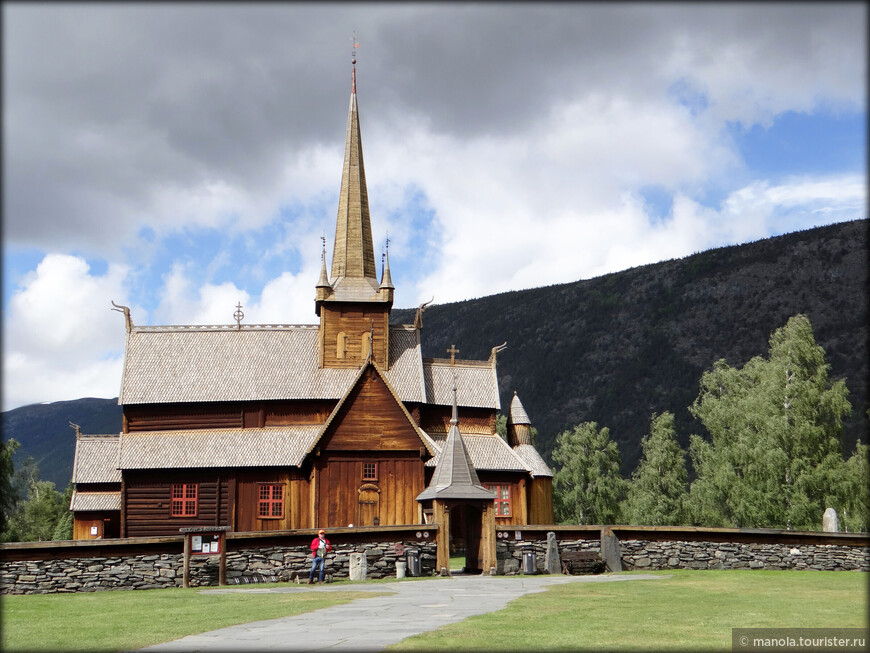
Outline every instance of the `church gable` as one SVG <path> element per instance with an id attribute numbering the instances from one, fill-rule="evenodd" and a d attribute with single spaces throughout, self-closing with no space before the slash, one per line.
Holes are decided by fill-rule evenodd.
<path id="1" fill-rule="evenodd" d="M 327 452 L 350 451 L 418 451 L 424 447 L 428 449 L 411 417 L 392 391 L 384 377 L 374 365 L 369 364 L 362 371 L 357 381 L 337 408 L 325 429 L 318 445 L 320 450 Z"/>

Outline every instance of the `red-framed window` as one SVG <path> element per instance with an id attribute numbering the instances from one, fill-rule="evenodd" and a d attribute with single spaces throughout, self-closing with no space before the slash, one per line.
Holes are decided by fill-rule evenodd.
<path id="1" fill-rule="evenodd" d="M 264 519 L 272 519 L 284 517 L 284 488 L 283 484 L 260 484 L 258 488 L 258 517 Z"/>
<path id="2" fill-rule="evenodd" d="M 363 464 L 363 474 L 362 481 L 374 481 L 378 480 L 377 469 L 377 462 L 367 462 Z"/>
<path id="3" fill-rule="evenodd" d="M 193 483 L 191 484 L 180 483 L 171 485 L 171 516 L 176 517 L 196 516 L 197 512 L 198 484 Z"/>
<path id="4" fill-rule="evenodd" d="M 488 484 L 484 487 L 496 493 L 495 506 L 495 513 L 497 517 L 511 517 L 510 485 L 504 485 Z"/>

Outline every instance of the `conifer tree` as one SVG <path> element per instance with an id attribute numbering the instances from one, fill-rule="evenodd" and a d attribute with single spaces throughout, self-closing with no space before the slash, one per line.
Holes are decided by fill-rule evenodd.
<path id="1" fill-rule="evenodd" d="M 561 468 L 554 474 L 554 499 L 557 519 L 563 523 L 590 524 L 611 524 L 618 522 L 620 502 L 624 494 L 625 482 L 619 474 L 620 458 L 617 444 L 611 441 L 608 427 L 599 429 L 596 422 L 586 422 L 558 435 L 552 457 Z"/>
<path id="2" fill-rule="evenodd" d="M 689 451 L 697 476 L 689 491 L 693 522 L 709 526 L 773 527 L 818 530 L 825 507 L 834 507 L 839 513 L 846 498 L 845 467 L 841 446 L 842 418 L 851 410 L 844 381 L 830 382 L 823 349 L 816 344 L 808 318 L 799 314 L 771 335 L 769 358 L 754 357 L 741 368 L 732 368 L 722 359 L 702 377 L 700 394 L 690 409 L 711 434 L 711 443 L 692 435 Z"/>
<path id="3" fill-rule="evenodd" d="M 687 473 L 685 455 L 677 440 L 673 413 L 666 412 L 652 416 L 650 434 L 644 437 L 641 444 L 643 454 L 628 486 L 624 515 L 629 524 L 656 525 L 679 525 L 684 523 L 687 494 Z"/>

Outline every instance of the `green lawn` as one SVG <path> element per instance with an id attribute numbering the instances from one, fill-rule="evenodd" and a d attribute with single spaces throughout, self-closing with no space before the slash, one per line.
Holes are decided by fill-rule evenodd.
<path id="1" fill-rule="evenodd" d="M 353 584 L 348 583 L 348 592 L 311 592 L 280 594 L 252 593 L 202 594 L 199 588 L 182 589 L 178 588 L 137 591 L 107 591 L 87 593 L 4 596 L 0 605 L 2 617 L 2 634 L 0 648 L 5 651 L 118 651 L 134 649 L 236 624 L 288 616 L 378 595 L 374 592 L 353 592 Z M 284 586 L 288 583 L 260 585 L 261 588 Z"/>
<path id="2" fill-rule="evenodd" d="M 547 592 L 527 595 L 510 603 L 504 610 L 476 617 L 404 640 L 389 650 L 485 650 L 490 651 L 567 650 L 731 650 L 731 629 L 739 627 L 868 627 L 868 574 L 859 572 L 769 571 L 761 570 L 695 571 L 654 572 L 672 578 L 608 583 L 576 583 L 551 587 Z"/>
<path id="3" fill-rule="evenodd" d="M 487 650 L 510 651 L 547 650 L 730 650 L 732 627 L 868 627 L 868 574 L 859 572 L 763 571 L 689 571 L 655 572 L 671 578 L 626 582 L 565 584 L 512 601 L 504 610 L 476 617 L 400 642 L 392 650 Z M 117 651 L 133 649 L 239 623 L 289 616 L 377 594 L 353 591 L 358 584 L 342 581 L 348 590 L 334 593 L 308 592 L 280 594 L 254 593 L 202 594 L 198 588 L 16 596 L 4 596 L 0 605 L 3 651 Z M 364 584 L 383 583 L 386 592 L 394 578 Z M 272 584 L 249 589 L 263 589 L 287 584 Z"/>

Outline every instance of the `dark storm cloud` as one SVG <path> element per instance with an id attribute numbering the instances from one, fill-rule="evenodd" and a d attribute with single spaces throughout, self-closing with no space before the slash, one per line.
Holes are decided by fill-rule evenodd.
<path id="1" fill-rule="evenodd" d="M 433 131 L 465 139 L 478 135 L 521 134 L 558 104 L 586 94 L 623 94 L 641 103 L 670 83 L 663 71 L 684 65 L 728 69 L 717 60 L 738 51 L 758 70 L 775 70 L 783 84 L 799 83 L 808 56 L 854 42 L 863 11 L 830 11 L 831 5 L 781 5 L 463 4 L 227 4 L 35 5 L 4 4 L 4 225 L 7 242 L 59 248 L 122 238 L 145 224 L 181 223 L 185 216 L 155 213 L 155 197 L 165 191 L 221 181 L 255 195 L 276 187 L 283 164 L 313 144 L 341 148 L 349 82 L 350 33 L 356 28 L 360 42 L 360 100 L 366 121 L 394 121 L 401 115 L 426 119 Z"/>

